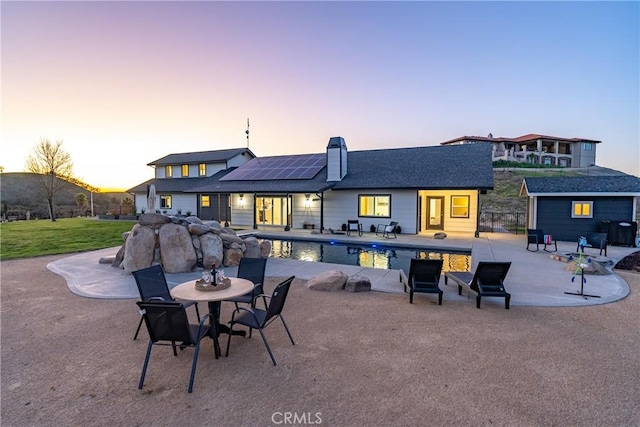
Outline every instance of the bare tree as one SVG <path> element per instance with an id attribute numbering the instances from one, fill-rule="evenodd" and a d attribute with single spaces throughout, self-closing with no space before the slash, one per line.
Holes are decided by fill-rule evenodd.
<path id="1" fill-rule="evenodd" d="M 73 179 L 72 173 L 73 163 L 70 155 L 61 148 L 62 141 L 56 141 L 55 144 L 47 139 L 42 138 L 34 148 L 33 154 L 28 156 L 26 162 L 26 168 L 29 172 L 40 175 L 42 178 L 43 189 L 47 200 L 51 221 L 55 221 L 54 201 L 57 194 L 64 186 L 66 181 Z"/>

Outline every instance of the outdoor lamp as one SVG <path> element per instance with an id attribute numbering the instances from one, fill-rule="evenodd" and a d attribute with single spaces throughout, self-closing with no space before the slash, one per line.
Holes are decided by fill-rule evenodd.
<path id="1" fill-rule="evenodd" d="M 242 194 L 239 194 L 239 201 L 240 205 L 243 205 L 244 203 L 244 194 L 240 193 Z"/>

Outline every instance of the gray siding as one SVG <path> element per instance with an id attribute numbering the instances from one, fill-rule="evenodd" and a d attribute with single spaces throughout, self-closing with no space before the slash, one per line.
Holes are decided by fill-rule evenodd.
<path id="1" fill-rule="evenodd" d="M 597 232 L 602 220 L 619 221 L 632 221 L 633 197 L 538 197 L 537 204 L 537 228 L 541 228 L 546 233 L 554 235 L 559 241 L 578 241 L 578 238 L 588 232 Z M 593 201 L 593 218 L 571 218 L 572 201 Z"/>

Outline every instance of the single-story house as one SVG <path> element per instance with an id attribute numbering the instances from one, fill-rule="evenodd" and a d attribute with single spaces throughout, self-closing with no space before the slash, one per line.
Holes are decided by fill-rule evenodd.
<path id="1" fill-rule="evenodd" d="M 519 195 L 527 197 L 527 228 L 540 228 L 547 234 L 554 235 L 557 240 L 570 241 L 578 241 L 579 237 L 589 232 L 605 232 L 609 226 L 616 226 L 620 223 L 633 224 L 637 217 L 638 201 L 640 194 L 640 178 L 629 175 L 614 176 L 554 177 L 525 177 Z M 611 243 L 628 244 L 629 238 L 623 235 L 620 242 L 615 242 L 615 237 Z M 635 230 L 630 238 L 632 243 L 635 236 Z"/>
<path id="2" fill-rule="evenodd" d="M 262 157 L 256 157 L 247 149 L 225 150 L 202 153 L 174 154 L 150 163 L 156 170 L 156 177 L 127 191 L 135 196 L 136 206 L 145 206 L 149 187 L 152 183 L 160 200 L 159 210 L 170 214 L 191 213 L 205 220 L 214 219 L 240 227 L 274 226 L 295 229 L 309 228 L 338 230 L 349 220 L 358 219 L 365 230 L 395 221 L 399 223 L 402 233 L 415 234 L 443 231 L 478 232 L 479 194 L 494 188 L 490 145 L 439 146 L 355 151 L 349 152 L 343 137 L 332 137 L 324 153 Z M 212 173 L 202 177 L 192 175 L 204 168 Z M 166 173 L 177 169 L 183 172 L 178 176 Z"/>

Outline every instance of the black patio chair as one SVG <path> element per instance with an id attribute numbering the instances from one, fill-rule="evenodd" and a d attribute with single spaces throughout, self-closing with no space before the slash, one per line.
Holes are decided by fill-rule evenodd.
<path id="1" fill-rule="evenodd" d="M 346 232 L 349 237 L 351 232 L 357 232 L 359 236 L 363 236 L 363 229 L 362 224 L 360 224 L 359 220 L 348 220 L 347 223 L 347 228 Z"/>
<path id="2" fill-rule="evenodd" d="M 530 245 L 535 244 L 536 248 L 535 252 L 539 250 L 539 245 L 544 245 L 544 250 L 548 252 L 552 251 L 547 250 L 547 245 L 553 244 L 556 252 L 557 250 L 557 243 L 554 237 L 550 235 L 544 233 L 542 229 L 527 229 L 527 250 L 532 250 L 528 248 Z"/>
<path id="3" fill-rule="evenodd" d="M 228 357 L 233 328 L 235 324 L 245 325 L 251 329 L 257 329 L 260 333 L 274 366 L 276 365 L 276 361 L 271 350 L 263 330 L 277 318 L 280 318 L 292 344 L 296 345 L 284 319 L 282 312 L 290 286 L 296 276 L 294 275 L 277 285 L 270 297 L 266 296 L 270 299 L 267 309 L 263 310 L 256 308 L 247 308 L 241 307 L 234 310 L 230 323 L 230 331 L 226 351 Z"/>
<path id="4" fill-rule="evenodd" d="M 601 257 L 604 250 L 604 256 L 607 256 L 608 237 L 607 233 L 586 233 L 585 239 L 587 245 L 583 248 L 587 248 L 587 247 L 595 249 L 599 249 L 599 254 Z M 580 247 L 580 241 L 578 244 L 576 251 L 579 251 Z"/>
<path id="5" fill-rule="evenodd" d="M 458 286 L 458 293 L 460 296 L 463 287 L 468 288 L 476 294 L 476 302 L 477 308 L 480 308 L 482 297 L 500 297 L 505 298 L 505 309 L 509 309 L 511 294 L 507 292 L 504 284 L 504 280 L 510 268 L 511 262 L 479 262 L 474 273 L 466 272 L 449 272 L 445 273 L 445 285 L 450 277 Z"/>
<path id="6" fill-rule="evenodd" d="M 153 346 L 157 345 L 172 346 L 174 355 L 177 356 L 177 346 L 182 350 L 188 347 L 195 347 L 188 389 L 188 393 L 192 392 L 201 340 L 207 336 L 213 339 L 210 325 L 205 325 L 206 320 L 213 322 L 212 314 L 208 313 L 201 319 L 198 325 L 189 324 L 185 306 L 177 302 L 147 301 L 138 301 L 138 305 L 150 337 L 139 383 L 138 388 L 142 389 Z"/>
<path id="7" fill-rule="evenodd" d="M 139 292 L 142 301 L 153 301 L 151 300 L 170 302 L 175 300 L 171 297 L 170 292 L 163 269 L 161 265 L 155 265 L 150 267 L 132 272 L 132 274 L 136 282 Z M 186 307 L 194 305 L 199 322 L 200 316 L 197 303 L 195 302 L 180 302 Z M 142 325 L 143 319 L 140 320 L 133 339 L 136 340 Z"/>
<path id="8" fill-rule="evenodd" d="M 397 227 L 399 223 L 395 221 L 391 221 L 388 225 L 386 224 L 378 224 L 376 230 L 376 235 L 379 236 L 389 238 L 392 232 L 395 239 L 397 236 Z"/>
<path id="9" fill-rule="evenodd" d="M 442 305 L 443 292 L 439 287 L 440 277 L 443 265 L 443 260 L 425 259 L 417 259 L 413 258 L 411 260 L 408 278 L 408 286 L 410 294 L 410 302 L 412 305 L 414 293 L 438 293 L 438 304 Z"/>
<path id="10" fill-rule="evenodd" d="M 226 300 L 224 301 L 234 302 L 236 309 L 239 307 L 237 303 L 245 303 L 251 305 L 251 307 L 255 307 L 255 300 L 257 296 L 264 294 L 263 287 L 266 266 L 267 258 L 245 258 L 241 258 L 239 263 L 237 277 L 249 280 L 255 285 L 252 292 Z M 263 298 L 266 307 L 267 303 L 265 298 Z"/>

